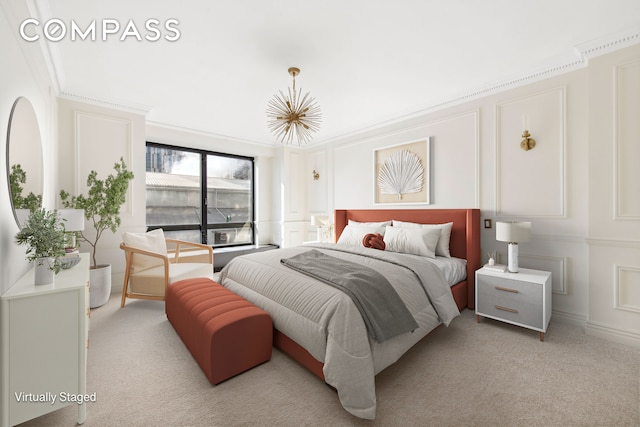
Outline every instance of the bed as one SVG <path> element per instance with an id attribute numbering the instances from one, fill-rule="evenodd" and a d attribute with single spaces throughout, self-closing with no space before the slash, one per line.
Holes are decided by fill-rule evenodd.
<path id="1" fill-rule="evenodd" d="M 351 245 L 327 243 L 306 245 L 263 252 L 235 258 L 221 270 L 220 283 L 270 313 L 274 326 L 274 346 L 291 356 L 337 391 L 342 407 L 359 418 L 374 419 L 376 406 L 375 375 L 398 360 L 404 353 L 440 324 L 447 324 L 464 308 L 472 308 L 475 300 L 475 272 L 480 266 L 480 222 L 478 209 L 403 209 L 399 210 L 335 210 L 334 222 L 336 241 L 345 231 L 345 236 L 361 225 L 394 220 L 398 223 L 421 224 L 451 224 L 450 228 L 449 249 L 451 257 L 463 262 L 463 278 L 455 283 L 448 283 L 444 273 L 432 262 L 424 262 L 423 257 Z M 418 327 L 382 342 L 372 339 L 354 302 L 343 292 L 285 266 L 280 260 L 293 258 L 310 250 L 367 266 L 381 273 L 393 286 L 417 322 Z"/>

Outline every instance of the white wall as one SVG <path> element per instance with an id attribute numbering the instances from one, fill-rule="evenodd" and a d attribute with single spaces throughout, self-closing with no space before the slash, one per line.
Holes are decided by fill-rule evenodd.
<path id="1" fill-rule="evenodd" d="M 96 170 L 102 179 L 113 172 L 113 166 L 122 156 L 134 176 L 125 205 L 121 209 L 121 226 L 117 233 L 105 232 L 99 242 L 97 264 L 112 264 L 112 291 L 117 292 L 121 287 L 125 264 L 122 252 L 119 248 L 122 233 L 126 231 L 144 232 L 146 228 L 145 166 L 146 142 L 150 141 L 159 143 L 256 157 L 256 204 L 257 226 L 260 243 L 272 243 L 271 190 L 272 186 L 272 148 L 231 140 L 187 130 L 146 124 L 144 112 L 128 110 L 125 106 L 117 109 L 62 98 L 59 102 L 59 128 L 60 136 L 59 159 L 59 187 L 75 195 L 86 191 L 86 179 L 90 170 Z M 86 244 L 80 248 L 82 252 L 90 251 L 90 247 Z M 89 227 L 87 234 L 92 234 Z"/>
<path id="2" fill-rule="evenodd" d="M 378 130 L 362 137 L 335 142 L 330 149 L 334 159 L 334 208 L 481 208 L 483 219 L 500 220 L 530 220 L 533 224 L 533 240 L 520 246 L 521 266 L 553 271 L 554 309 L 557 316 L 564 315 L 584 322 L 587 317 L 587 268 L 586 249 L 587 221 L 585 128 L 587 113 L 585 95 L 587 70 L 581 70 L 415 118 L 406 123 Z M 431 168 L 432 192 L 430 205 L 382 205 L 374 203 L 373 150 L 431 136 Z M 482 231 L 483 260 L 489 251 L 497 251 L 502 262 L 506 263 L 506 245 L 496 242 L 494 228 Z M 529 151 L 521 150 L 520 146 L 524 114 L 528 119 L 530 131 L 537 142 L 537 147 Z"/>
<path id="3" fill-rule="evenodd" d="M 0 138 L 2 138 L 2 149 L 0 149 L 0 167 L 4 183 L 0 186 L 0 292 L 4 292 L 20 277 L 28 270 L 29 266 L 25 258 L 25 247 L 15 246 L 14 237 L 18 230 L 11 207 L 7 181 L 6 136 L 11 109 L 14 102 L 20 96 L 27 98 L 33 106 L 38 120 L 43 149 L 44 188 L 43 195 L 44 206 L 50 209 L 55 208 L 55 181 L 54 177 L 56 150 L 56 100 L 47 73 L 47 69 L 40 54 L 38 45 L 25 43 L 19 39 L 16 29 L 21 16 L 26 16 L 28 12 L 23 2 L 8 0 L 0 3 L 0 51 L 3 57 L 0 69 Z"/>
<path id="4" fill-rule="evenodd" d="M 178 129 L 146 124 L 145 112 L 112 104 L 98 105 L 80 100 L 55 98 L 59 89 L 50 81 L 48 67 L 37 43 L 26 43 L 18 38 L 17 28 L 24 17 L 29 16 L 25 2 L 9 0 L 2 2 L 0 12 L 0 45 L 5 66 L 0 68 L 0 119 L 0 135 L 6 135 L 8 120 L 13 102 L 20 96 L 26 97 L 34 106 L 43 142 L 44 162 L 44 206 L 52 210 L 59 207 L 59 190 L 64 189 L 75 195 L 85 190 L 87 174 L 94 169 L 102 179 L 113 172 L 113 164 L 122 157 L 134 174 L 126 204 L 122 207 L 122 225 L 116 234 L 106 231 L 100 241 L 97 264 L 112 264 L 114 291 L 120 286 L 124 265 L 124 258 L 119 247 L 121 233 L 125 231 L 143 231 L 145 227 L 145 142 L 151 141 L 256 157 L 257 227 L 260 243 L 271 243 L 279 230 L 274 230 L 274 223 L 279 224 L 282 219 L 273 216 L 273 148 L 219 137 L 184 129 Z M 18 230 L 13 216 L 7 184 L 0 186 L 0 288 L 4 293 L 29 268 L 23 248 L 15 245 L 13 239 Z M 6 144 L 1 151 L 3 171 L 6 177 Z M 86 243 L 80 250 L 90 251 Z"/>
<path id="5" fill-rule="evenodd" d="M 10 108 L 17 97 L 26 96 L 34 105 L 44 143 L 44 206 L 55 209 L 59 188 L 80 191 L 90 169 L 106 174 L 122 155 L 136 175 L 123 216 L 122 230 L 144 230 L 144 146 L 146 140 L 257 157 L 257 207 L 260 241 L 290 245 L 313 239 L 316 231 L 308 224 L 312 214 L 329 214 L 336 208 L 362 208 L 383 207 L 373 203 L 373 151 L 378 148 L 432 137 L 432 203 L 423 208 L 479 207 L 485 220 L 532 220 L 533 240 L 520 246 L 521 266 L 553 271 L 553 317 L 585 325 L 589 333 L 598 334 L 640 346 L 640 206 L 639 129 L 640 49 L 638 45 L 590 59 L 588 66 L 582 69 L 423 114 L 396 123 L 305 149 L 264 147 L 182 129 L 169 128 L 145 123 L 144 112 L 120 108 L 106 108 L 69 100 L 56 100 L 55 82 L 51 82 L 38 45 L 20 42 L 14 29 L 28 12 L 21 1 L 5 0 L 0 7 L 0 42 L 5 66 L 0 68 L 0 135 L 6 135 Z M 5 291 L 28 269 L 23 250 L 12 242 L 17 229 L 11 210 L 7 185 L 0 186 L 0 290 Z M 100 263 L 113 263 L 116 277 L 124 267 L 117 234 L 103 237 Z M 506 245 L 495 241 L 494 227 L 482 231 L 483 254 L 496 249 L 504 263 L 506 256 Z M 519 149 L 524 114 L 538 146 L 527 153 Z M 6 146 L 0 152 L 2 166 L 6 177 Z M 318 181 L 311 179 L 314 168 L 321 175 Z"/>
<path id="6" fill-rule="evenodd" d="M 482 231 L 483 262 L 489 251 L 497 251 L 501 262 L 506 263 L 506 245 L 495 240 L 495 220 L 529 220 L 533 227 L 532 241 L 520 244 L 520 266 L 552 271 L 554 318 L 585 326 L 590 333 L 599 333 L 640 347 L 640 145 L 637 140 L 640 133 L 640 47 L 635 46 L 593 59 L 585 68 L 418 116 L 364 133 L 337 140 L 330 144 L 305 150 L 306 166 L 297 179 L 305 180 L 314 168 L 320 168 L 321 180 L 306 184 L 306 221 L 319 210 L 331 211 L 335 208 L 480 208 L 483 219 L 491 219 L 494 227 Z M 414 141 L 426 137 L 432 137 L 431 164 L 432 200 L 430 205 L 382 205 L 374 203 L 374 176 L 373 153 L 378 148 Z M 538 146 L 526 152 L 519 147 L 525 121 Z"/>
<path id="7" fill-rule="evenodd" d="M 104 179 L 114 172 L 113 166 L 122 158 L 135 177 L 129 186 L 127 200 L 121 209 L 121 226 L 116 234 L 107 229 L 99 240 L 96 256 L 97 264 L 112 264 L 113 284 L 115 289 L 121 286 L 121 279 L 124 269 L 124 256 L 119 247 L 122 233 L 126 231 L 145 231 L 145 122 L 143 114 L 107 108 L 67 99 L 60 99 L 58 114 L 59 139 L 58 160 L 58 185 L 56 197 L 62 188 L 73 195 L 86 194 L 86 181 L 90 171 L 95 170 L 99 179 Z M 92 238 L 95 234 L 88 221 L 84 233 Z M 80 252 L 90 252 L 91 248 L 86 242 L 80 245 Z"/>
<path id="8" fill-rule="evenodd" d="M 589 320 L 586 327 L 589 333 L 613 337 L 621 341 L 640 340 L 640 45 L 592 60 L 589 70 L 589 112 L 587 124 L 589 135 L 588 141 L 589 189 L 589 231 L 588 235 L 589 257 Z"/>

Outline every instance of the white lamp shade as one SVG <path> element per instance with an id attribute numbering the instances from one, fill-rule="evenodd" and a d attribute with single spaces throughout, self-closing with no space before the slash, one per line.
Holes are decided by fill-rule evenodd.
<path id="1" fill-rule="evenodd" d="M 327 224 L 328 220 L 329 219 L 327 215 L 314 215 L 312 216 L 311 217 L 311 225 L 317 227 L 321 227 Z"/>
<path id="2" fill-rule="evenodd" d="M 63 221 L 64 226 L 66 231 L 83 231 L 85 227 L 84 226 L 84 209 L 58 209 L 58 215 Z"/>
<path id="3" fill-rule="evenodd" d="M 506 242 L 511 242 L 515 243 L 526 242 L 530 240 L 531 232 L 531 222 L 496 222 L 496 240 Z"/>

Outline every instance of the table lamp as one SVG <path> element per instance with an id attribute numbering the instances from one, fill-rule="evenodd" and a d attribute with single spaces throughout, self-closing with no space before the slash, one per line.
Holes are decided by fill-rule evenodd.
<path id="1" fill-rule="evenodd" d="M 329 219 L 328 215 L 312 215 L 311 218 L 311 225 L 317 228 L 317 241 L 320 242 L 324 241 L 323 236 L 324 227 L 328 224 Z"/>
<path id="2" fill-rule="evenodd" d="M 84 209 L 59 209 L 57 212 L 65 227 L 65 235 L 66 239 L 65 246 L 65 252 L 69 253 L 76 250 L 76 234 L 75 232 L 84 230 Z"/>
<path id="3" fill-rule="evenodd" d="M 496 222 L 496 240 L 506 242 L 508 242 L 508 271 L 512 273 L 516 273 L 519 271 L 518 260 L 518 243 L 522 242 L 526 242 L 530 240 L 531 232 L 531 222 Z"/>

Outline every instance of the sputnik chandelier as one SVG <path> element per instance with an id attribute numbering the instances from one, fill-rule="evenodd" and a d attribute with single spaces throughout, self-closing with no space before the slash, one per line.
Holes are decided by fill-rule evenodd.
<path id="1" fill-rule="evenodd" d="M 293 87 L 288 89 L 288 94 L 286 95 L 281 91 L 270 100 L 267 107 L 268 127 L 275 136 L 281 142 L 286 145 L 296 141 L 299 146 L 309 143 L 313 132 L 319 131 L 321 120 L 321 113 L 319 105 L 315 102 L 315 98 L 310 96 L 309 91 L 302 97 L 302 89 L 296 91 L 296 85 L 295 78 L 300 72 L 300 68 L 292 67 L 287 70 L 293 78 Z"/>

